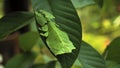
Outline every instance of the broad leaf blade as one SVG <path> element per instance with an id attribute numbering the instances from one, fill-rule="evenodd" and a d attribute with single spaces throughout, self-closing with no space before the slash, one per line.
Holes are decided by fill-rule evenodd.
<path id="1" fill-rule="evenodd" d="M 36 32 L 28 32 L 26 33 L 21 35 L 19 39 L 20 43 L 19 41 L 20 45 L 21 49 L 23 49 L 26 53 L 26 51 L 30 51 L 31 49 L 36 43 L 39 37 L 39 34 Z"/>
<path id="2" fill-rule="evenodd" d="M 86 42 L 82 42 L 80 53 L 78 58 L 83 66 L 83 68 L 106 68 L 105 60 L 103 58 L 97 51 L 88 44 Z"/>
<path id="3" fill-rule="evenodd" d="M 16 13 L 12 13 L 7 15 L 0 19 L 0 39 L 3 39 L 4 37 L 17 30 L 33 22 L 34 20 L 33 14 L 28 12 L 14 12 Z"/>
<path id="4" fill-rule="evenodd" d="M 70 0 L 32 0 L 34 10 L 41 9 L 51 13 L 55 16 L 55 22 L 59 25 L 61 29 L 67 33 L 71 41 L 72 41 L 76 48 L 72 53 L 63 54 L 63 55 L 56 56 L 60 62 L 63 68 L 70 68 L 76 59 L 78 55 L 80 48 L 80 46 L 82 34 L 81 26 L 79 18 Z"/>
<path id="5" fill-rule="evenodd" d="M 31 66 L 33 63 L 36 56 L 34 53 L 24 53 L 26 54 L 21 54 L 17 55 L 8 61 L 6 65 L 5 64 L 5 68 L 27 68 L 31 67 Z"/>
<path id="6" fill-rule="evenodd" d="M 81 8 L 85 7 L 89 5 L 95 4 L 94 0 L 71 0 L 73 4 L 75 7 L 76 8 Z"/>
<path id="7" fill-rule="evenodd" d="M 116 61 L 114 62 L 120 63 L 120 53 L 119 55 L 120 51 L 120 37 L 119 37 L 115 39 L 109 44 L 111 45 L 108 45 L 108 47 L 106 51 L 107 51 L 107 55 L 106 59 L 109 60 Z"/>
<path id="8" fill-rule="evenodd" d="M 120 68 L 120 64 L 116 62 L 110 61 L 106 61 L 107 67 L 108 68 Z"/>

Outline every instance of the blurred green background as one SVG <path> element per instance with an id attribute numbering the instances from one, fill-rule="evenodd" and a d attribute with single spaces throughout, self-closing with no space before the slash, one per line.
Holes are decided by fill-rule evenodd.
<path id="1" fill-rule="evenodd" d="M 3 14 L 3 9 L 2 11 L 3 7 L 3 0 L 0 0 L 0 18 L 1 18 Z"/>
<path id="2" fill-rule="evenodd" d="M 103 53 L 107 45 L 115 38 L 119 36 L 120 36 L 120 3 L 119 5 L 120 1 L 120 0 L 105 0 L 102 6 L 103 7 L 100 7 L 96 4 L 92 2 L 91 4 L 86 5 L 82 5 L 82 7 L 76 9 L 81 20 L 83 31 L 83 40 L 90 44 L 101 54 Z M 48 54 L 48 56 L 45 55 L 41 56 L 41 55 L 36 59 L 36 63 L 39 62 L 41 62 L 37 60 L 43 60 L 43 56 L 44 57 L 46 61 L 52 60 L 47 56 L 53 57 L 52 58 L 54 57 Z M 3 15 L 3 0 L 0 0 L 0 19 Z M 43 43 L 41 44 L 42 43 L 37 43 L 33 49 L 33 51 L 38 52 L 40 51 L 38 45 L 43 45 Z M 31 29 L 32 31 L 36 31 L 36 27 L 32 24 Z M 43 50 L 47 50 L 43 52 L 49 53 L 47 49 L 43 49 Z M 79 65 L 77 61 L 76 64 L 77 66 L 77 64 Z M 42 62 L 44 61 L 40 61 Z M 76 68 L 78 67 L 74 67 Z"/>
<path id="3" fill-rule="evenodd" d="M 120 36 L 120 14 L 119 16 L 120 12 L 120 3 L 118 6 L 117 1 L 108 1 L 107 3 L 107 0 L 106 1 L 106 3 L 104 0 L 104 3 L 102 7 L 101 7 L 96 4 L 85 6 L 81 8 L 78 8 L 77 10 L 80 17 L 83 29 L 83 40 L 87 42 L 93 46 L 100 54 L 102 54 L 107 45 L 112 41 L 110 40 L 112 40 L 117 37 Z"/>

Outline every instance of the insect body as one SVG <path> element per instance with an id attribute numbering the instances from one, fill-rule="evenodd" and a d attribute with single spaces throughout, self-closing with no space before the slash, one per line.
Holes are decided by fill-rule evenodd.
<path id="1" fill-rule="evenodd" d="M 47 37 L 48 35 L 48 31 L 47 33 L 48 29 L 48 19 L 47 21 L 45 15 L 42 10 L 39 10 L 35 11 L 36 18 L 35 16 L 38 28 L 39 31 L 41 36 Z"/>
<path id="2" fill-rule="evenodd" d="M 35 11 L 37 23 L 39 31 L 41 36 L 46 37 L 46 41 L 47 45 L 52 52 L 56 55 L 58 55 L 66 53 L 71 53 L 73 49 L 75 49 L 74 45 L 73 44 L 70 40 L 66 32 L 63 31 L 59 29 L 59 26 L 55 23 L 54 19 L 56 18 L 51 14 L 50 13 L 43 10 L 37 10 L 39 11 Z"/>

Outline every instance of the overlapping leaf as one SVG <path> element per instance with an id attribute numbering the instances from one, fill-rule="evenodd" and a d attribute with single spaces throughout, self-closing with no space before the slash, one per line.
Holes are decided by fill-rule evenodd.
<path id="1" fill-rule="evenodd" d="M 88 44 L 86 42 L 82 42 L 82 44 L 80 52 L 78 59 L 79 59 L 83 67 L 84 68 L 106 68 L 106 65 L 105 61 L 101 55 L 93 48 Z"/>
<path id="2" fill-rule="evenodd" d="M 39 9 L 41 9 L 51 13 L 55 16 L 55 23 L 56 23 L 60 26 L 60 30 L 61 29 L 67 33 L 70 39 L 73 43 L 76 48 L 72 53 L 63 54 L 63 55 L 56 56 L 60 62 L 63 68 L 70 68 L 76 59 L 78 55 L 80 48 L 81 40 L 81 36 L 82 34 L 80 21 L 78 16 L 73 6 L 71 1 L 69 0 L 32 0 L 32 2 L 34 10 Z"/>
<path id="3" fill-rule="evenodd" d="M 120 58 L 119 60 L 120 56 L 120 53 L 119 55 L 120 51 L 120 37 L 119 37 L 115 39 L 111 42 L 106 51 L 107 51 L 107 55 L 106 59 L 109 60 L 119 63 L 120 63 Z"/>
<path id="4" fill-rule="evenodd" d="M 29 24 L 30 22 L 31 24 L 34 20 L 33 13 L 27 12 L 14 12 L 16 13 L 12 13 L 7 15 L 0 19 L 0 39 L 2 39 L 6 36 L 15 31 Z"/>
<path id="5" fill-rule="evenodd" d="M 94 0 L 102 9 L 103 5 L 104 0 Z"/>
<path id="6" fill-rule="evenodd" d="M 120 64 L 116 62 L 110 61 L 106 61 L 107 67 L 108 68 L 120 68 Z"/>

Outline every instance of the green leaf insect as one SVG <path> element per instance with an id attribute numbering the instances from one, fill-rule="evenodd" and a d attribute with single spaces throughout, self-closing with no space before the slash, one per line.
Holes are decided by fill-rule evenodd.
<path id="1" fill-rule="evenodd" d="M 43 10 L 36 10 L 35 12 L 37 24 L 41 26 L 38 26 L 38 27 L 40 31 L 39 31 L 41 36 L 42 36 L 46 37 L 46 41 L 47 45 L 51 51 L 52 51 L 54 55 L 58 55 L 66 53 L 71 53 L 72 51 L 72 50 L 76 49 L 73 44 L 70 40 L 67 34 L 67 33 L 62 30 L 59 29 L 60 26 L 56 24 L 54 19 L 56 18 L 51 14 L 50 13 Z"/>

